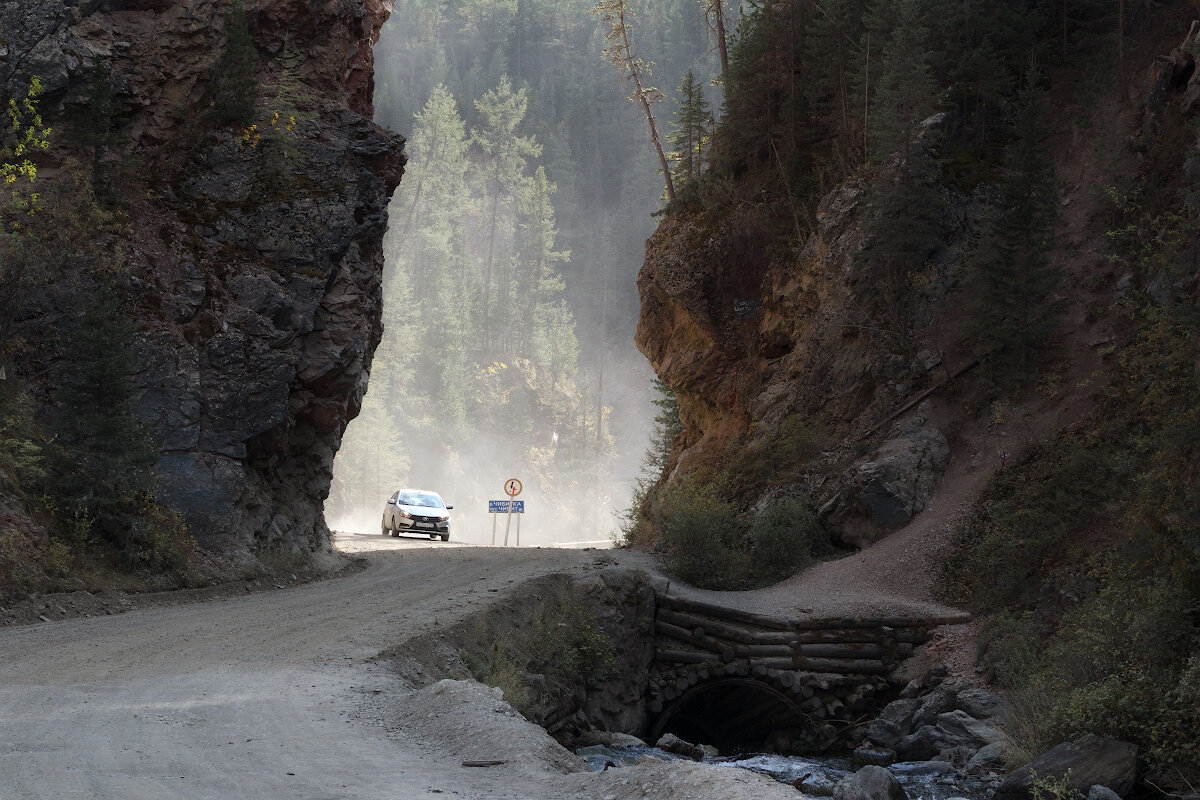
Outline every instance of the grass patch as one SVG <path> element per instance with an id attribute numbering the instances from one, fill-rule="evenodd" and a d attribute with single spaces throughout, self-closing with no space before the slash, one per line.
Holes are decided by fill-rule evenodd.
<path id="1" fill-rule="evenodd" d="M 600 627 L 594 614 L 580 602 L 560 575 L 537 581 L 519 603 L 479 616 L 461 651 L 463 662 L 476 680 L 502 689 L 506 700 L 530 720 L 543 721 L 561 695 L 574 692 L 577 683 L 589 686 L 613 674 L 616 668 L 615 650 L 612 642 Z"/>

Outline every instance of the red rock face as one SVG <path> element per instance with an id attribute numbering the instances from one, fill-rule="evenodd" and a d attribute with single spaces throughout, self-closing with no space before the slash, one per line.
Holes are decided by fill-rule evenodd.
<path id="1" fill-rule="evenodd" d="M 109 64 L 123 135 L 121 159 L 139 158 L 142 183 L 126 202 L 133 224 L 123 247 L 129 277 L 123 290 L 137 310 L 138 408 L 163 454 L 157 468 L 163 498 L 184 512 L 202 547 L 246 563 L 265 549 L 302 554 L 329 549 L 321 505 L 329 490 L 332 462 L 347 423 L 358 413 L 381 330 L 382 239 L 387 226 L 387 204 L 404 171 L 403 139 L 371 122 L 372 47 L 392 5 L 385 0 L 245 0 L 247 19 L 259 61 L 258 140 L 240 126 L 221 127 L 209 122 L 214 67 L 224 47 L 229 0 L 118 0 L 67 7 L 59 0 L 0 7 L 0 29 L 17 32 L 0 51 L 0 73 L 15 92 L 37 74 L 45 84 L 42 111 L 59 132 L 52 159 L 61 164 L 72 156 L 71 115 L 83 95 L 89 69 L 99 61 Z M 290 130 L 271 123 L 285 49 L 296 57 L 293 69 L 307 93 L 301 117 Z M 58 324 L 51 310 L 28 321 L 41 329 Z"/>
<path id="2" fill-rule="evenodd" d="M 898 356 L 863 313 L 872 288 L 857 281 L 854 256 L 862 246 L 862 181 L 850 180 L 827 195 L 818 207 L 816 230 L 800 245 L 788 244 L 790 221 L 772 217 L 767 207 L 751 205 L 668 216 L 647 244 L 645 262 L 637 280 L 642 304 L 635 341 L 662 380 L 676 392 L 684 435 L 676 442 L 669 468 L 669 481 L 698 469 L 758 469 L 775 477 L 785 473 L 795 445 L 783 440 L 797 423 L 828 438 L 816 450 L 831 449 L 834 473 L 823 475 L 819 464 L 805 470 L 817 477 L 798 487 L 766 486 L 761 479 L 733 476 L 750 484 L 745 502 L 751 506 L 762 492 L 796 489 L 816 502 L 844 543 L 863 544 L 885 535 L 925 507 L 945 466 L 945 439 L 930 419 L 909 420 L 894 429 L 884 415 L 928 382 L 926 359 Z M 861 438 L 881 422 L 878 440 Z M 859 441 L 871 445 L 867 450 L 850 452 Z"/>

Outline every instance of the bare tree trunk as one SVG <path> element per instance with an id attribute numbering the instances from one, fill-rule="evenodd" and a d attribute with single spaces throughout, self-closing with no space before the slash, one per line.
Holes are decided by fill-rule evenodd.
<path id="1" fill-rule="evenodd" d="M 658 156 L 665 181 L 666 191 L 669 200 L 674 200 L 675 194 L 672 176 L 666 156 L 662 147 L 650 103 L 645 91 L 642 86 L 640 74 L 635 70 L 631 60 L 630 68 L 636 91 L 646 116 L 651 135 L 651 140 Z"/>
<path id="2" fill-rule="evenodd" d="M 712 0 L 711 7 L 717 39 L 718 52 L 720 60 L 722 82 L 724 85 L 728 70 L 728 62 L 727 39 L 725 29 L 722 0 Z"/>
<path id="3" fill-rule="evenodd" d="M 634 84 L 635 92 L 629 99 L 641 102 L 650 130 L 652 143 L 657 153 L 664 178 L 668 200 L 675 200 L 675 190 L 668 161 L 662 147 L 651 107 L 651 94 L 662 95 L 655 90 L 648 90 L 643 86 L 642 73 L 648 68 L 646 63 L 634 55 L 629 37 L 629 26 L 627 17 L 632 16 L 623 0 L 602 0 L 591 10 L 594 15 L 600 16 L 611 28 L 604 38 L 613 44 L 603 52 Z"/>
<path id="4" fill-rule="evenodd" d="M 1118 79 L 1120 86 L 1122 105 L 1129 105 L 1130 97 L 1126 76 L 1125 47 L 1125 39 L 1124 35 L 1125 21 L 1126 0 L 1119 0 L 1119 7 L 1117 37 L 1118 43 Z"/>

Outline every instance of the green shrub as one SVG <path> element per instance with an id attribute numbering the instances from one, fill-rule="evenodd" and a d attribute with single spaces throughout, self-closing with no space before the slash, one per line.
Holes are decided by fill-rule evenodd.
<path id="1" fill-rule="evenodd" d="M 587 686 L 612 675 L 616 668 L 615 649 L 607 634 L 600 627 L 594 614 L 579 601 L 559 577 L 543 581 L 529 592 L 526 598 L 500 617 L 481 615 L 476 621 L 474 631 L 462 648 L 463 660 L 472 676 L 484 683 L 501 688 L 507 701 L 532 720 L 547 692 L 564 691 L 563 687 L 581 680 Z M 531 673 L 549 678 L 539 690 L 526 679 Z"/>
<path id="2" fill-rule="evenodd" d="M 731 590 L 747 588 L 751 571 L 750 555 L 739 540 L 742 527 L 740 516 L 734 503 L 718 499 L 710 485 L 683 484 L 672 488 L 664 508 L 663 541 L 668 549 L 667 565 L 679 579 L 701 588 Z"/>
<path id="3" fill-rule="evenodd" d="M 1039 665 L 1043 649 L 1030 614 L 1015 615 L 1008 612 L 1002 612 L 985 620 L 977 640 L 978 660 L 988 678 L 1004 687 L 1013 688 L 1026 686 Z"/>
<path id="4" fill-rule="evenodd" d="M 754 575 L 760 583 L 773 583 L 793 575 L 811 564 L 815 555 L 828 549 L 828 539 L 814 512 L 800 498 L 784 497 L 772 504 L 755 519 L 749 531 Z"/>

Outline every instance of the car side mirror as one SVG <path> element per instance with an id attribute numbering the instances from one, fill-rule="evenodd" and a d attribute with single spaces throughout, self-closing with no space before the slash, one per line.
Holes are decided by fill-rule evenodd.
<path id="1" fill-rule="evenodd" d="M 387 503 L 393 505 L 397 502 L 393 499 L 388 499 Z"/>
<path id="2" fill-rule="evenodd" d="M 444 507 L 448 510 L 451 510 L 455 507 L 452 505 L 447 505 Z"/>

